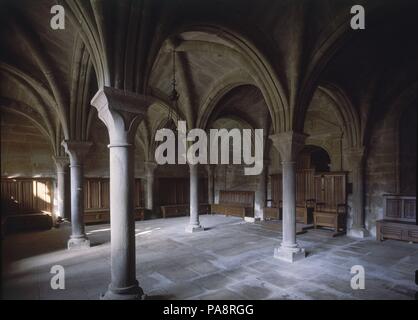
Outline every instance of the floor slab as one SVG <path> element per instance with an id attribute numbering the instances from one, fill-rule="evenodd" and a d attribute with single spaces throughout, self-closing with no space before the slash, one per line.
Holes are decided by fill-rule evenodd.
<path id="1" fill-rule="evenodd" d="M 141 221 L 136 222 L 137 278 L 149 299 L 413 299 L 417 289 L 414 283 L 414 272 L 417 267 L 418 245 L 390 240 L 379 242 L 372 239 L 354 239 L 344 236 L 333 238 L 311 229 L 297 236 L 298 242 L 308 253 L 307 258 L 292 264 L 272 258 L 274 249 L 280 245 L 281 233 L 280 225 L 274 226 L 274 222 L 262 223 L 248 223 L 238 218 L 215 215 L 201 216 L 201 222 L 209 230 L 192 234 L 183 232 L 188 221 L 187 217 Z M 93 246 L 87 250 L 75 251 L 66 251 L 66 243 L 71 231 L 69 225 L 62 225 L 59 229 L 10 235 L 3 239 L 2 261 L 3 299 L 98 299 L 101 293 L 105 292 L 110 280 L 110 225 L 97 225 L 85 227 Z M 353 290 L 349 284 L 352 276 L 350 272 L 352 265 L 362 265 L 365 269 L 365 290 Z M 52 290 L 50 283 L 53 274 L 49 272 L 53 265 L 62 265 L 65 270 L 65 290 Z"/>

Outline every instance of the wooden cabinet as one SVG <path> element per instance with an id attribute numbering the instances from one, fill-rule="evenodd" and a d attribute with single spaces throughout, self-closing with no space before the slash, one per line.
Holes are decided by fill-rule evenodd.
<path id="1" fill-rule="evenodd" d="M 390 239 L 406 241 L 418 242 L 418 226 L 416 223 L 416 197 L 411 196 L 393 195 L 384 195 L 385 199 L 384 218 L 376 221 L 376 236 L 377 240 L 381 241 L 385 239 Z"/>
<path id="2" fill-rule="evenodd" d="M 410 222 L 406 222 L 391 220 L 377 220 L 376 223 L 376 234 L 377 240 L 381 241 L 385 239 L 390 239 L 406 241 L 418 242 L 418 226 L 414 223 Z"/>

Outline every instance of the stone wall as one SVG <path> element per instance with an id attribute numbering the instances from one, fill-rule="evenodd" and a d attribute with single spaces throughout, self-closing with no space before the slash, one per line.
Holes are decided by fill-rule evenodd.
<path id="1" fill-rule="evenodd" d="M 257 189 L 259 179 L 259 175 L 254 176 L 248 175 L 247 177 L 244 173 L 244 166 L 238 165 L 217 165 L 215 171 L 215 201 L 217 204 L 219 197 L 219 191 L 224 190 L 247 191 L 256 191 Z"/>
<path id="2" fill-rule="evenodd" d="M 384 200 L 383 195 L 389 193 L 396 193 L 398 180 L 397 157 L 398 152 L 397 141 L 396 119 L 395 112 L 387 116 L 383 121 L 377 122 L 371 137 L 365 169 L 365 217 L 366 227 L 372 235 L 376 235 L 375 224 L 375 220 L 383 218 Z"/>
<path id="3" fill-rule="evenodd" d="M 52 158 L 53 154 L 51 143 L 31 121 L 21 116 L 9 113 L 1 113 L 1 176 L 8 176 L 35 177 L 55 177 L 55 165 Z M 109 163 L 108 136 L 107 130 L 97 118 L 93 123 L 90 140 L 94 143 L 85 160 L 85 177 L 109 177 Z M 135 177 L 144 177 L 144 152 L 138 145 L 135 151 Z"/>

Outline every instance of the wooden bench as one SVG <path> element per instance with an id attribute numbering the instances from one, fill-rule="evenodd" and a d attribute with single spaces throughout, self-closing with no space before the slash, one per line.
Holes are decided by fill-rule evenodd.
<path id="1" fill-rule="evenodd" d="M 165 205 L 161 206 L 161 210 L 163 217 L 163 218 L 174 217 L 182 216 L 186 216 L 190 214 L 190 205 L 188 204 L 178 204 L 174 205 Z M 199 204 L 199 214 L 209 214 L 210 212 L 210 205 L 208 204 Z"/>
<path id="2" fill-rule="evenodd" d="M 5 234 L 16 232 L 28 231 L 39 230 L 47 230 L 52 228 L 53 223 L 51 215 L 47 213 L 39 212 L 34 212 L 32 213 L 18 214 L 8 215 L 2 218 L 2 232 Z"/>
<path id="3" fill-rule="evenodd" d="M 315 199 L 307 199 L 304 206 L 296 206 L 296 222 L 306 224 L 312 224 L 313 222 L 313 214 L 315 207 Z"/>
<path id="4" fill-rule="evenodd" d="M 110 210 L 108 209 L 85 209 L 84 214 L 84 220 L 85 224 L 106 223 L 110 222 Z M 141 208 L 136 208 L 134 209 L 135 213 L 135 220 L 143 220 L 144 218 L 144 208 L 139 207 Z"/>
<path id="5" fill-rule="evenodd" d="M 316 203 L 314 211 L 314 227 L 316 230 L 319 226 L 333 228 L 334 232 L 333 236 L 338 235 L 336 234 L 344 233 L 346 229 L 346 204 L 337 204 L 337 208 L 331 207 L 327 207 L 325 203 Z"/>
<path id="6" fill-rule="evenodd" d="M 223 214 L 226 216 L 234 216 L 241 217 L 245 220 L 245 217 L 254 217 L 254 192 L 250 191 L 220 191 L 219 198 L 219 204 L 211 204 L 211 212 L 214 213 Z"/>
<path id="7" fill-rule="evenodd" d="M 384 195 L 385 199 L 384 214 L 384 219 L 378 220 L 376 222 L 376 237 L 378 241 L 382 241 L 386 239 L 400 240 L 405 241 L 418 242 L 418 227 L 416 219 L 416 197 L 412 196 L 392 195 Z"/>
<path id="8" fill-rule="evenodd" d="M 274 204 L 270 207 L 264 207 L 264 219 L 267 220 L 282 220 L 282 202 L 280 199 L 278 206 L 273 203 Z"/>

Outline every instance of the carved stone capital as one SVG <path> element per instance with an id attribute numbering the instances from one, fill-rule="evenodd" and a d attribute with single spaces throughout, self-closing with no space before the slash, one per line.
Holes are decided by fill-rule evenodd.
<path id="1" fill-rule="evenodd" d="M 89 151 L 92 145 L 92 142 L 83 141 L 65 140 L 62 143 L 62 145 L 69 156 L 71 165 L 79 165 L 83 163 L 85 157 Z"/>
<path id="2" fill-rule="evenodd" d="M 65 168 L 69 165 L 69 158 L 64 156 L 52 156 L 53 161 L 54 160 L 57 170 L 57 172 L 61 173 L 65 172 Z"/>
<path id="3" fill-rule="evenodd" d="M 305 141 L 308 135 L 291 131 L 286 131 L 288 132 L 279 133 L 268 136 L 272 141 L 274 147 L 279 151 L 281 158 L 283 162 L 290 162 L 295 161 L 298 154 L 303 148 L 305 145 Z"/>
<path id="4" fill-rule="evenodd" d="M 91 105 L 97 109 L 99 118 L 105 123 L 109 132 L 110 144 L 113 145 L 125 145 L 133 144 L 137 128 L 141 121 L 145 118 L 148 108 L 154 101 L 153 99 L 147 96 L 134 93 L 109 87 L 105 87 L 98 91 L 91 101 Z"/>

